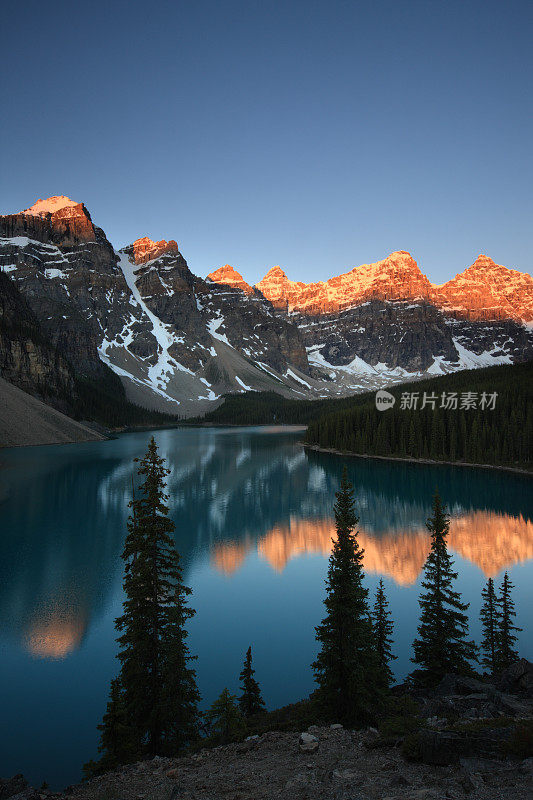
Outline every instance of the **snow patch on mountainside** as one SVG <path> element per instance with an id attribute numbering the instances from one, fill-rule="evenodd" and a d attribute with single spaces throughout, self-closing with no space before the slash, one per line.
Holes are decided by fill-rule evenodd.
<path id="1" fill-rule="evenodd" d="M 497 346 L 493 347 L 490 351 L 485 351 L 480 354 L 476 354 L 468 350 L 459 342 L 457 338 L 453 338 L 453 343 L 459 354 L 459 362 L 462 369 L 471 369 L 492 366 L 500 364 L 511 364 L 513 361 L 510 355 L 501 353 L 501 348 Z"/>
<path id="2" fill-rule="evenodd" d="M 251 387 L 244 383 L 239 377 L 240 376 L 235 375 L 235 379 L 240 386 L 243 387 L 244 390 L 249 391 L 253 391 Z"/>
<path id="3" fill-rule="evenodd" d="M 218 329 L 226 322 L 223 316 L 219 316 L 207 322 L 207 327 L 211 336 L 223 342 L 229 346 L 232 347 L 226 335 L 227 334 L 218 333 Z"/>
<path id="4" fill-rule="evenodd" d="M 130 374 L 114 365 L 108 354 L 109 348 L 115 346 L 127 347 L 133 341 L 133 334 L 127 323 L 119 337 L 123 340 L 120 345 L 116 340 L 103 339 L 99 352 L 100 356 L 117 374 L 128 377 L 137 382 L 144 383 L 159 394 L 170 399 L 166 392 L 169 381 L 177 370 L 193 375 L 191 371 L 176 361 L 169 353 L 169 349 L 176 341 L 170 330 L 148 307 L 142 297 L 135 281 L 135 275 L 136 265 L 131 262 L 127 254 L 120 252 L 116 254 L 119 259 L 119 266 L 133 297 L 145 316 L 149 319 L 152 327 L 151 331 L 158 343 L 158 355 L 156 363 L 148 367 L 146 380 L 135 378 Z M 131 317 L 130 324 L 135 323 L 135 318 Z"/>

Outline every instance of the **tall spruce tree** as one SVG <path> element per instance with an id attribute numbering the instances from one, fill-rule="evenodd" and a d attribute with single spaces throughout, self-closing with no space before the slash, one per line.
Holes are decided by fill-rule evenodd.
<path id="1" fill-rule="evenodd" d="M 393 622 L 388 607 L 388 602 L 385 593 L 383 580 L 380 579 L 376 592 L 374 607 L 373 625 L 375 644 L 381 669 L 389 687 L 392 682 L 394 677 L 390 665 L 391 660 L 398 658 L 392 654 L 391 646 L 392 642 Z"/>
<path id="2" fill-rule="evenodd" d="M 363 724 L 372 718 L 381 699 L 385 680 L 379 665 L 367 600 L 368 591 L 363 585 L 362 551 L 359 546 L 354 530 L 358 521 L 354 509 L 353 489 L 347 478 L 345 467 L 334 507 L 337 534 L 329 561 L 324 604 L 327 612 L 323 621 L 316 629 L 316 637 L 321 646 L 316 660 L 312 665 L 318 685 L 316 697 L 326 718 L 352 725 Z"/>
<path id="3" fill-rule="evenodd" d="M 498 641 L 500 621 L 500 617 L 498 599 L 495 592 L 493 579 L 489 578 L 487 583 L 482 592 L 483 604 L 480 614 L 482 626 L 482 630 L 481 653 L 482 651 L 481 663 L 489 670 L 491 674 L 495 674 L 498 670 Z"/>
<path id="4" fill-rule="evenodd" d="M 518 653 L 515 647 L 517 640 L 517 636 L 513 632 L 520 632 L 522 629 L 513 624 L 513 619 L 516 617 L 515 606 L 511 596 L 511 591 L 514 587 L 510 580 L 507 572 L 505 572 L 499 595 L 498 602 L 500 609 L 499 627 L 497 641 L 497 655 L 498 669 L 503 670 L 519 659 Z"/>
<path id="5" fill-rule="evenodd" d="M 252 651 L 251 646 L 247 650 L 244 663 L 243 668 L 240 674 L 241 688 L 242 693 L 239 698 L 239 703 L 242 713 L 247 717 L 265 711 L 265 705 L 261 695 L 259 684 L 254 677 L 255 671 L 252 666 Z"/>
<path id="6" fill-rule="evenodd" d="M 469 605 L 461 602 L 460 594 L 452 588 L 458 574 L 452 570 L 453 561 L 447 550 L 446 540 L 449 529 L 449 518 L 437 492 L 434 497 L 433 506 L 433 516 L 429 517 L 426 525 L 431 535 L 431 549 L 425 564 L 422 586 L 425 590 L 419 598 L 421 614 L 418 630 L 419 637 L 413 642 L 414 654 L 412 661 L 422 669 L 412 675 L 414 679 L 429 686 L 437 684 L 446 673 L 472 674 L 471 661 L 477 661 L 476 647 L 473 641 L 467 640 L 468 632 L 468 618 L 465 613 Z"/>
<path id="7" fill-rule="evenodd" d="M 166 468 L 152 436 L 146 455 L 139 462 L 138 474 L 144 478 L 137 495 L 130 504 L 132 512 L 128 522 L 128 532 L 123 553 L 125 564 L 124 590 L 126 595 L 122 614 L 114 623 L 121 635 L 117 638 L 120 648 L 118 656 L 121 666 L 115 693 L 120 689 L 121 710 L 128 735 L 128 746 L 134 750 L 136 756 L 177 753 L 197 736 L 199 694 L 196 685 L 194 670 L 190 666 L 191 657 L 186 642 L 186 623 L 195 613 L 186 602 L 191 590 L 183 584 L 181 567 L 172 536 L 174 524 L 169 518 L 165 488 Z M 102 744 L 106 752 L 109 728 L 105 718 L 102 724 Z"/>

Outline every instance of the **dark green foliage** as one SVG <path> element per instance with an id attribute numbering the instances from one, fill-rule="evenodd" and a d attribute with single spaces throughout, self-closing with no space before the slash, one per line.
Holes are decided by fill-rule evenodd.
<path id="1" fill-rule="evenodd" d="M 498 601 L 500 612 L 497 641 L 497 661 L 499 670 L 505 669 L 515 662 L 519 660 L 519 656 L 515 646 L 517 639 L 513 632 L 519 632 L 522 630 L 513 624 L 513 620 L 516 616 L 515 607 L 511 595 L 511 591 L 514 587 L 510 580 L 507 572 L 505 572 L 499 595 Z"/>
<path id="2" fill-rule="evenodd" d="M 380 579 L 376 593 L 373 621 L 374 635 L 375 644 L 382 671 L 388 686 L 392 683 L 394 677 L 390 665 L 390 661 L 398 658 L 392 652 L 391 648 L 392 640 L 393 624 L 390 613 L 388 610 L 388 602 L 384 590 L 383 580 Z"/>
<path id="3" fill-rule="evenodd" d="M 136 737 L 134 732 L 129 726 L 127 722 L 125 705 L 119 679 L 115 678 L 111 681 L 110 695 L 106 710 L 101 724 L 96 727 L 101 733 L 101 741 L 98 749 L 102 756 L 98 762 L 90 761 L 84 767 L 85 777 L 89 778 L 115 768 L 120 765 L 134 761 L 138 753 L 136 746 Z"/>
<path id="4" fill-rule="evenodd" d="M 229 690 L 225 688 L 219 697 L 212 705 L 205 715 L 206 722 L 209 732 L 209 737 L 210 743 L 215 745 L 231 743 L 242 739 L 246 732 L 246 727 L 244 719 L 238 704 L 236 696 L 230 694 Z"/>
<path id="5" fill-rule="evenodd" d="M 460 594 L 453 589 L 453 584 L 457 577 L 457 573 L 453 571 L 453 561 L 447 550 L 446 540 L 449 528 L 449 518 L 437 492 L 434 497 L 433 516 L 428 519 L 427 526 L 431 536 L 431 549 L 425 564 L 422 585 L 425 591 L 421 595 L 419 601 L 421 612 L 420 623 L 418 627 L 418 638 L 413 642 L 414 656 L 411 660 L 422 669 L 415 674 L 417 680 L 428 686 L 436 685 L 446 673 L 472 674 L 471 661 L 477 660 L 475 643 L 467 640 L 468 630 L 467 604 L 461 603 Z"/>
<path id="6" fill-rule="evenodd" d="M 378 728 L 380 736 L 379 741 L 380 746 L 387 744 L 393 746 L 398 739 L 417 731 L 423 725 L 423 720 L 420 714 L 420 707 L 414 699 L 408 696 L 401 697 L 389 697 L 386 706 L 386 715 L 378 722 Z"/>
<path id="7" fill-rule="evenodd" d="M 261 734 L 268 731 L 299 731 L 306 730 L 311 724 L 319 724 L 321 720 L 320 711 L 316 698 L 313 694 L 310 698 L 270 711 L 263 712 L 253 717 L 246 718 L 247 734 Z"/>
<path id="8" fill-rule="evenodd" d="M 124 388 L 119 378 L 104 364 L 105 372 L 98 380 L 79 377 L 75 377 L 75 390 L 71 395 L 61 397 L 66 407 L 66 412 L 78 420 L 85 420 L 94 421 L 107 427 L 118 428 L 125 426 L 157 425 L 164 426 L 177 422 L 177 416 L 141 407 L 127 400 Z"/>
<path id="9" fill-rule="evenodd" d="M 326 413 L 351 408 L 354 401 L 353 397 L 339 399 L 309 400 L 294 400 L 286 398 L 275 392 L 249 392 L 242 394 L 229 394 L 225 396 L 223 404 L 201 418 L 194 419 L 188 421 L 193 423 L 204 422 L 225 425 L 270 424 L 306 424 Z"/>
<path id="10" fill-rule="evenodd" d="M 197 703 L 199 699 L 194 672 L 189 666 L 191 659 L 187 645 L 185 624 L 195 613 L 186 603 L 191 590 L 183 584 L 181 567 L 172 536 L 174 525 L 169 518 L 164 489 L 167 470 L 152 437 L 145 457 L 140 462 L 138 473 L 145 478 L 138 495 L 130 504 L 132 509 L 123 555 L 125 562 L 124 590 L 126 596 L 123 615 L 116 620 L 121 668 L 119 677 L 125 722 L 131 735 L 127 738 L 136 756 L 177 753 L 196 738 L 198 720 Z M 108 752 L 105 743 L 113 734 L 105 719 L 101 727 L 104 759 Z"/>
<path id="11" fill-rule="evenodd" d="M 261 695 L 260 687 L 254 677 L 255 671 L 252 666 L 252 652 L 250 646 L 247 651 L 243 667 L 243 669 L 240 674 L 241 688 L 242 693 L 239 698 L 239 702 L 240 708 L 245 717 L 249 717 L 262 712 L 265 710 L 265 705 Z"/>
<path id="12" fill-rule="evenodd" d="M 375 408 L 374 392 L 351 398 L 351 407 L 311 419 L 306 436 L 307 443 L 347 452 L 395 457 L 517 466 L 528 469 L 533 468 L 533 363 L 529 363 L 464 371 L 428 380 L 393 387 L 389 390 L 397 398 L 394 407 L 384 412 Z M 478 401 L 483 392 L 498 394 L 494 410 L 485 409 L 453 410 L 440 407 L 442 393 L 458 392 L 459 407 L 461 392 L 478 392 Z M 418 392 L 420 397 L 417 410 L 401 409 L 401 397 L 404 392 Z M 424 392 L 438 396 L 435 407 L 420 408 Z"/>
<path id="13" fill-rule="evenodd" d="M 354 509 L 353 489 L 347 478 L 345 468 L 334 508 L 337 534 L 329 561 L 324 604 L 326 608 L 326 617 L 316 629 L 316 638 L 320 642 L 321 648 L 313 667 L 318 688 L 316 696 L 325 718 L 351 725 L 360 725 L 372 719 L 381 698 L 386 681 L 381 671 L 375 646 L 367 599 L 368 591 L 363 585 L 362 551 L 359 547 L 354 529 L 358 521 Z"/>
<path id="14" fill-rule="evenodd" d="M 500 617 L 497 598 L 494 589 L 494 582 L 490 577 L 482 592 L 483 604 L 480 614 L 480 618 L 482 623 L 482 637 L 481 648 L 482 654 L 481 661 L 482 665 L 486 667 L 491 674 L 495 674 L 498 670 L 498 637 L 499 633 Z"/>

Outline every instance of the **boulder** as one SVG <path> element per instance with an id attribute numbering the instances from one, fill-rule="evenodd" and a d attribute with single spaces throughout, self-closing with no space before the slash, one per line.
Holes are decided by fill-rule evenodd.
<path id="1" fill-rule="evenodd" d="M 455 731 L 423 730 L 418 734 L 418 747 L 420 760 L 425 763 L 443 766 L 456 763 L 462 759 L 471 757 L 494 758 L 501 756 L 503 744 L 509 739 L 514 729 L 513 725 L 505 728 L 485 728 L 478 730 L 469 729 L 462 731 Z"/>
<path id="2" fill-rule="evenodd" d="M 299 741 L 299 748 L 301 752 L 313 752 L 317 750 L 319 746 L 319 742 L 317 737 L 307 732 L 303 732 L 300 736 Z"/>
<path id="3" fill-rule="evenodd" d="M 0 800 L 7 800 L 21 793 L 28 787 L 28 783 L 22 774 L 17 774 L 10 778 L 5 780 L 0 779 Z"/>
<path id="4" fill-rule="evenodd" d="M 487 693 L 487 684 L 473 677 L 453 674 L 446 674 L 435 689 L 435 694 L 440 696 L 453 695 L 470 695 L 478 693 L 483 694 Z"/>
<path id="5" fill-rule="evenodd" d="M 533 663 L 523 658 L 513 664 L 501 673 L 499 683 L 499 688 L 503 691 L 520 693 L 533 698 Z"/>

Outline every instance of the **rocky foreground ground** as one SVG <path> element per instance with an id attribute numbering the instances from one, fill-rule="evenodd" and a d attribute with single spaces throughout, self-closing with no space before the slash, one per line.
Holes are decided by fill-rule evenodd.
<path id="1" fill-rule="evenodd" d="M 179 759 L 157 758 L 126 767 L 72 788 L 68 794 L 54 795 L 57 800 L 69 797 L 81 800 L 274 800 L 432 800 L 470 798 L 478 800 L 530 800 L 533 796 L 533 758 L 520 761 L 466 758 L 453 765 L 435 766 L 406 762 L 398 748 L 368 749 L 366 745 L 373 732 L 355 732 L 339 728 L 313 727 L 309 733 L 319 744 L 314 751 L 302 750 L 300 734 L 271 732 L 244 742 L 220 747 Z M 35 800 L 48 795 L 28 790 L 13 796 L 11 800 Z"/>
<path id="2" fill-rule="evenodd" d="M 59 794 L 28 788 L 20 775 L 0 783 L 0 800 L 68 800 L 278 800 L 463 800 L 533 800 L 533 665 L 523 659 L 511 669 L 506 683 L 496 686 L 485 681 L 449 675 L 432 694 L 414 696 L 420 710 L 417 716 L 391 717 L 379 729 L 349 730 L 339 724 L 309 727 L 306 731 L 271 731 L 248 737 L 245 741 L 200 751 L 181 758 L 156 758 L 130 765 L 65 790 Z"/>

